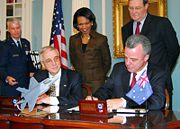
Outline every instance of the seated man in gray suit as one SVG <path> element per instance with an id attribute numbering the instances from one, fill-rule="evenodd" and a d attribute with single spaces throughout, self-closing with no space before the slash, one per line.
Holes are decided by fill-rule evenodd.
<path id="1" fill-rule="evenodd" d="M 52 105 L 71 104 L 78 104 L 78 100 L 83 98 L 81 87 L 81 76 L 78 72 L 67 69 L 65 69 L 61 68 L 61 64 L 59 56 L 59 53 L 56 48 L 55 48 L 51 46 L 45 46 L 47 47 L 43 47 L 40 52 L 42 66 L 47 70 L 41 70 L 37 72 L 34 74 L 34 78 L 39 82 L 40 82 L 50 77 L 51 78 L 58 74 L 59 74 L 59 78 L 54 82 L 47 93 L 40 96 L 37 101 L 37 104 L 41 104 L 44 103 Z"/>
<path id="2" fill-rule="evenodd" d="M 167 76 L 166 77 L 166 72 L 155 65 L 148 62 L 151 50 L 151 45 L 149 39 L 142 35 L 132 35 L 127 39 L 125 49 L 125 62 L 123 62 L 115 64 L 111 74 L 106 83 L 97 90 L 94 95 L 94 100 L 107 100 L 107 105 L 108 109 L 116 109 L 124 107 L 129 108 L 141 108 L 156 109 L 160 109 L 164 106 L 165 100 L 165 84 Z M 146 106 L 146 102 L 142 103 L 142 105 L 139 105 L 136 103 L 131 99 L 126 96 L 126 94 L 130 91 L 131 87 L 132 80 L 134 80 L 138 81 L 141 76 L 145 71 L 147 71 L 147 75 L 149 79 L 150 84 L 152 88 L 153 94 L 146 100 L 147 102 L 147 108 Z M 89 100 L 92 98 L 89 96 L 85 99 Z M 135 72 L 138 75 L 134 76 Z"/>

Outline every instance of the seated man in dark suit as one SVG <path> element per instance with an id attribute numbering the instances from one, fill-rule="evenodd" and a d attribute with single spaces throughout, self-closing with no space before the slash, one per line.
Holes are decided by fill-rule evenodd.
<path id="1" fill-rule="evenodd" d="M 153 64 L 148 63 L 148 60 L 150 55 L 151 49 L 151 45 L 149 39 L 142 35 L 131 35 L 127 40 L 125 48 L 125 63 L 123 62 L 115 64 L 111 74 L 107 81 L 104 85 L 100 87 L 94 95 L 94 99 L 105 100 L 107 100 L 107 105 L 108 109 L 116 109 L 124 107 L 129 108 L 146 108 L 146 102 L 145 102 L 141 105 L 139 105 L 125 95 L 130 91 L 131 84 L 133 79 L 133 72 L 137 74 L 134 78 L 136 81 L 140 78 L 141 74 L 145 71 L 147 71 L 147 75 L 153 91 L 153 93 L 147 100 L 147 108 L 150 109 L 160 109 L 164 106 L 165 98 L 165 90 L 166 72 L 155 65 Z M 85 99 L 89 100 L 92 98 L 89 96 Z M 112 99 L 110 98 L 115 97 Z"/>
<path id="2" fill-rule="evenodd" d="M 57 80 L 53 83 L 55 85 L 52 85 L 47 93 L 40 96 L 37 101 L 37 104 L 41 104 L 44 103 L 52 105 L 65 104 L 78 104 L 78 100 L 81 99 L 82 99 L 83 95 L 82 94 L 81 85 L 82 79 L 81 81 L 81 76 L 78 72 L 67 69 L 65 69 L 61 68 L 61 64 L 59 56 L 59 53 L 56 48 L 55 48 L 51 46 L 45 46 L 47 47 L 43 47 L 40 52 L 41 62 L 42 66 L 47 70 L 41 70 L 37 72 L 34 75 L 34 77 L 39 83 L 47 78 L 52 78 L 56 75 L 58 75 L 59 76 Z"/>
<path id="3" fill-rule="evenodd" d="M 122 27 L 122 35 L 124 47 L 127 39 L 130 35 L 134 34 L 138 34 L 145 35 L 150 40 L 151 44 L 151 55 L 148 62 L 155 64 L 162 68 L 166 70 L 168 76 L 166 84 L 166 88 L 168 92 L 169 96 L 169 109 L 172 109 L 172 105 L 173 85 L 171 75 L 173 71 L 180 52 L 180 48 L 176 34 L 175 30 L 172 25 L 172 24 L 168 18 L 161 17 L 153 15 L 151 15 L 148 11 L 150 1 L 146 0 L 128 0 L 128 8 L 130 16 L 132 20 L 126 24 Z"/>

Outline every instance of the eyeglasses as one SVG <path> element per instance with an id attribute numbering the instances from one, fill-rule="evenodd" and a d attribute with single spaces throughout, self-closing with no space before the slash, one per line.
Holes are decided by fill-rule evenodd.
<path id="1" fill-rule="evenodd" d="M 53 61 L 56 63 L 60 61 L 60 57 L 59 56 L 55 56 L 53 59 L 53 60 L 49 58 L 44 61 L 43 62 L 48 65 L 53 64 Z"/>
<path id="2" fill-rule="evenodd" d="M 138 7 L 140 6 L 136 7 L 128 7 L 128 8 L 130 11 L 135 10 L 137 11 L 141 9 L 143 7 Z"/>

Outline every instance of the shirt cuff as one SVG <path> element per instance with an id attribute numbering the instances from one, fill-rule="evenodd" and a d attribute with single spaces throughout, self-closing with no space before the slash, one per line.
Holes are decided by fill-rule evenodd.
<path id="1" fill-rule="evenodd" d="M 59 106 L 55 105 L 57 106 L 50 106 L 50 113 L 57 113 L 59 109 Z"/>
<path id="2" fill-rule="evenodd" d="M 121 108 L 125 108 L 127 104 L 127 101 L 123 98 L 121 96 L 121 98 L 123 102 L 123 107 Z"/>
<path id="3" fill-rule="evenodd" d="M 123 118 L 124 118 L 122 123 L 120 124 L 124 124 L 127 123 L 127 119 L 126 116 L 123 116 Z"/>
<path id="4" fill-rule="evenodd" d="M 50 97 L 50 105 L 58 105 L 59 103 L 59 99 L 58 101 L 57 97 Z"/>

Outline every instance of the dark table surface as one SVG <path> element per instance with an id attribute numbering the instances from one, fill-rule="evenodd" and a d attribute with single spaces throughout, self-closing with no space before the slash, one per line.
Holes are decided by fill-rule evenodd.
<path id="1" fill-rule="evenodd" d="M 180 111 L 158 110 L 150 111 L 146 114 L 136 114 L 114 113 L 111 117 L 97 115 L 99 116 L 93 116 L 80 114 L 79 112 L 67 112 L 66 109 L 73 106 L 66 105 L 62 106 L 59 106 L 60 110 L 56 113 L 51 113 L 47 111 L 49 107 L 50 106 L 44 105 L 39 107 L 35 107 L 33 111 L 30 114 L 27 107 L 23 112 L 20 112 L 17 108 L 13 106 L 12 101 L 13 97 L 0 97 L 0 128 L 22 128 L 26 127 L 35 128 L 43 128 L 51 126 L 51 128 L 54 127 L 58 128 L 57 127 L 61 128 L 62 124 L 64 128 L 91 128 L 90 126 L 94 127 L 96 126 L 99 128 L 125 128 L 140 129 L 145 127 L 141 127 L 143 122 L 148 123 L 152 123 L 152 127 L 151 128 L 157 129 L 176 128 L 180 128 Z M 75 125 L 78 124 L 82 126 Z"/>

